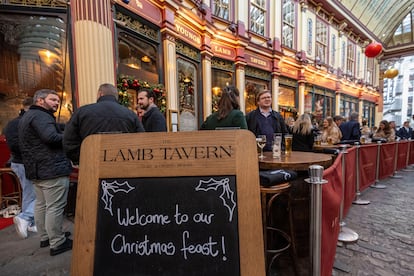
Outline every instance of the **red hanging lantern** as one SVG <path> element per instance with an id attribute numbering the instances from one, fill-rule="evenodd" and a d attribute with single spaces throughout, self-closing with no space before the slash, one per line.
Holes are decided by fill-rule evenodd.
<path id="1" fill-rule="evenodd" d="M 373 58 L 377 56 L 381 53 L 382 49 L 382 45 L 381 44 L 376 42 L 372 42 L 366 47 L 365 51 L 365 55 L 370 58 Z"/>

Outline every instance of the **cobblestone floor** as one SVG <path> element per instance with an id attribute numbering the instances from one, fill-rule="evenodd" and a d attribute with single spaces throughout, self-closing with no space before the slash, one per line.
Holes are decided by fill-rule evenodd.
<path id="1" fill-rule="evenodd" d="M 370 275 L 391 276 L 395 275 L 399 276 L 414 275 L 414 171 L 402 171 L 395 174 L 403 178 L 386 178 L 379 183 L 386 185 L 386 189 L 367 188 L 362 194 L 360 198 L 371 202 L 367 205 L 352 205 L 352 206 L 345 220 L 346 224 L 345 226 L 353 230 L 359 235 L 359 239 L 356 243 L 350 244 L 339 244 L 337 249 L 335 266 L 332 275 L 336 276 L 349 275 Z"/>
<path id="2" fill-rule="evenodd" d="M 349 275 L 362 276 L 368 275 L 381 276 L 401 276 L 414 275 L 414 171 L 397 173 L 403 177 L 399 179 L 391 178 L 384 179 L 379 183 L 386 185 L 386 189 L 367 188 L 361 195 L 361 199 L 370 201 L 370 205 L 352 205 L 350 210 L 345 220 L 346 226 L 358 233 L 359 239 L 356 243 L 344 245 L 338 245 L 337 249 L 335 266 L 332 275 L 337 276 Z M 0 275 L 26 276 L 35 275 L 59 276 L 70 274 L 71 251 L 52 257 L 48 256 L 50 251 L 46 248 L 39 249 L 39 239 L 37 235 L 32 235 L 27 239 L 21 240 L 17 237 L 14 227 L 10 226 L 0 231 Z M 272 273 L 272 275 L 293 275 L 293 271 L 289 268 L 282 271 Z M 72 220 L 65 220 L 64 230 L 73 230 L 73 224 Z M 300 268 L 308 267 L 307 260 L 300 260 Z M 300 269 L 300 274 L 307 276 L 306 269 Z"/>

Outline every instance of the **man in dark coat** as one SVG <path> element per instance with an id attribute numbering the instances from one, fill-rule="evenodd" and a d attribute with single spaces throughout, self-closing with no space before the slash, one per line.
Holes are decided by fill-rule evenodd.
<path id="1" fill-rule="evenodd" d="M 341 131 L 342 135 L 341 141 L 354 141 L 358 140 L 359 141 L 361 136 L 360 125 L 358 121 L 358 113 L 356 112 L 352 112 L 348 121 L 346 122 L 341 123 L 339 127 Z"/>
<path id="2" fill-rule="evenodd" d="M 28 237 L 28 231 L 37 232 L 34 220 L 34 209 L 36 196 L 33 184 L 25 175 L 25 170 L 19 145 L 18 128 L 20 120 L 24 114 L 30 107 L 33 103 L 33 97 L 24 98 L 23 105 L 23 109 L 20 110 L 19 116 L 10 121 L 6 126 L 3 132 L 6 138 L 7 144 L 11 152 L 11 168 L 18 177 L 19 179 L 22 191 L 22 200 L 21 213 L 14 217 L 13 220 L 17 234 L 24 239 Z"/>
<path id="3" fill-rule="evenodd" d="M 406 121 L 402 124 L 404 125 L 400 128 L 399 129 L 396 134 L 400 139 L 405 140 L 407 140 L 413 137 L 413 130 L 409 125 L 409 121 Z"/>
<path id="4" fill-rule="evenodd" d="M 138 100 L 137 98 L 138 105 L 143 111 L 144 109 L 144 114 L 142 118 L 142 122 L 144 126 L 145 132 L 167 132 L 166 121 L 164 115 L 160 111 L 156 105 L 155 102 L 156 97 L 153 91 L 143 88 L 138 94 Z"/>
<path id="5" fill-rule="evenodd" d="M 97 97 L 97 103 L 86 105 L 81 107 L 75 111 L 65 128 L 63 143 L 64 149 L 67 155 L 74 164 L 78 164 L 80 155 L 80 147 L 83 140 L 91 134 L 116 132 L 123 133 L 127 133 L 144 132 L 144 129 L 136 114 L 132 111 L 118 103 L 118 91 L 113 84 L 101 84 L 98 90 Z"/>
<path id="6" fill-rule="evenodd" d="M 288 134 L 288 129 L 283 118 L 280 113 L 275 111 L 271 109 L 272 101 L 272 96 L 270 90 L 264 90 L 257 93 L 256 97 L 256 101 L 258 108 L 252 111 L 246 115 L 246 118 L 248 129 L 253 132 L 255 136 L 260 135 L 266 135 L 266 145 L 264 148 L 265 151 L 272 151 L 273 137 L 274 133 Z M 282 138 L 282 151 L 284 148 L 284 143 Z"/>
<path id="7" fill-rule="evenodd" d="M 72 170 L 71 163 L 63 151 L 62 143 L 63 135 L 57 125 L 54 115 L 58 108 L 60 101 L 58 94 L 55 91 L 47 89 L 43 89 L 36 92 L 33 99 L 34 103 L 24 115 L 21 119 L 18 127 L 19 145 L 26 173 L 26 177 L 32 181 L 34 185 L 36 195 L 35 212 L 35 221 L 40 238 L 40 247 L 46 247 L 50 245 L 50 255 L 53 256 L 72 249 L 72 240 L 66 237 L 66 233 L 62 231 L 63 215 L 67 200 L 67 196 L 69 185 L 69 176 Z"/>

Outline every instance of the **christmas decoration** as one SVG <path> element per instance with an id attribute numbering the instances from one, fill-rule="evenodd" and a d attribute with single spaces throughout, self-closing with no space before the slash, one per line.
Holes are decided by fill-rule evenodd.
<path id="1" fill-rule="evenodd" d="M 365 55 L 370 58 L 373 58 L 377 56 L 381 53 L 382 49 L 382 45 L 381 44 L 376 42 L 372 42 L 366 47 L 365 51 Z"/>
<path id="2" fill-rule="evenodd" d="M 389 69 L 384 72 L 384 78 L 387 78 L 392 79 L 396 77 L 397 75 L 398 77 L 399 71 L 397 69 L 393 68 Z"/>
<path id="3" fill-rule="evenodd" d="M 156 103 L 161 112 L 165 115 L 166 109 L 166 93 L 162 84 L 151 84 L 145 81 L 139 80 L 135 78 L 128 76 L 120 76 L 117 80 L 117 86 L 119 95 L 118 102 L 122 105 L 129 107 L 136 104 L 131 102 L 132 98 L 128 91 L 129 90 L 135 90 L 137 93 L 141 88 L 145 88 L 153 91 L 156 97 Z M 135 108 L 135 106 L 132 107 Z"/>

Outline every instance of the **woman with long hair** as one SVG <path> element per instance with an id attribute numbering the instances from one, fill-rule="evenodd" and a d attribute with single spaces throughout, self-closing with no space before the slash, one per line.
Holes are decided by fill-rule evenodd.
<path id="1" fill-rule="evenodd" d="M 312 123 L 309 114 L 305 113 L 298 117 L 294 124 L 292 132 L 293 136 L 292 145 L 292 151 L 313 151 L 314 137 L 314 131 Z"/>
<path id="2" fill-rule="evenodd" d="M 247 129 L 247 125 L 246 120 L 244 114 L 240 111 L 239 98 L 239 90 L 234 86 L 227 86 L 222 89 L 222 94 L 218 104 L 218 111 L 208 116 L 201 126 L 201 130 L 213 130 L 219 128 L 229 127 L 236 128 Z"/>
<path id="3" fill-rule="evenodd" d="M 342 137 L 342 134 L 340 130 L 334 122 L 332 117 L 328 116 L 323 120 L 322 127 L 322 142 L 326 142 L 330 144 L 334 144 L 339 143 Z"/>
<path id="4" fill-rule="evenodd" d="M 395 133 L 393 129 L 390 126 L 389 122 L 386 120 L 382 120 L 379 125 L 378 129 L 376 131 L 373 135 L 373 138 L 384 138 L 389 142 L 395 141 Z"/>

